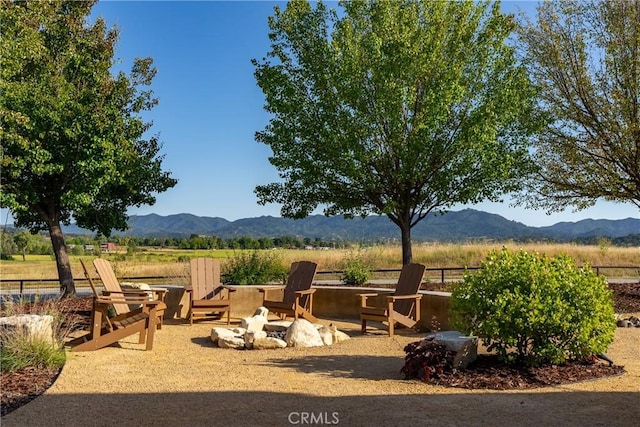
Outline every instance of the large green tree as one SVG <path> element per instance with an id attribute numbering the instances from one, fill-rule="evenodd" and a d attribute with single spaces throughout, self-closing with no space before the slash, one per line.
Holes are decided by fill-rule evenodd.
<path id="1" fill-rule="evenodd" d="M 126 228 L 126 208 L 156 202 L 153 193 L 164 191 L 177 182 L 161 169 L 160 145 L 156 137 L 142 138 L 151 126 L 142 120 L 140 113 L 153 107 L 157 102 L 148 88 L 156 71 L 150 58 L 136 60 L 129 77 L 123 73 L 112 75 L 114 48 L 118 35 L 116 28 L 108 30 L 102 18 L 91 24 L 86 20 L 95 2 L 79 1 L 2 1 L 2 35 L 0 41 L 0 137 L 2 144 L 2 165 L 0 204 L 12 211 L 16 226 L 26 227 L 33 231 L 48 230 L 54 250 L 63 297 L 76 294 L 61 226 L 74 218 L 78 225 L 108 236 L 113 228 L 122 230 Z"/>
<path id="2" fill-rule="evenodd" d="M 640 0 L 595 1 L 576 0 L 544 2 L 538 6 L 537 20 L 524 20 L 518 33 L 534 83 L 539 87 L 540 107 L 549 117 L 549 122 L 535 142 L 536 159 L 540 169 L 527 184 L 527 191 L 520 200 L 530 207 L 543 207 L 550 211 L 559 211 L 571 206 L 579 210 L 591 206 L 599 199 L 617 202 L 633 203 L 640 208 Z"/>
<path id="3" fill-rule="evenodd" d="M 411 229 L 431 211 L 441 211 L 456 204 L 499 199 L 502 194 L 518 188 L 518 177 L 528 171 L 527 137 L 535 128 L 531 98 L 534 94 L 524 68 L 517 65 L 513 49 L 505 42 L 516 26 L 512 17 L 500 13 L 500 3 L 427 1 L 342 1 L 340 14 L 318 2 L 314 9 L 307 1 L 290 1 L 283 12 L 278 7 L 269 21 L 271 46 L 266 58 L 254 61 L 255 77 L 266 98 L 266 110 L 273 115 L 265 130 L 256 133 L 256 140 L 269 146 L 273 152 L 270 161 L 277 169 L 283 181 L 256 187 L 259 203 L 282 203 L 281 215 L 300 219 L 322 205 L 326 215 L 343 214 L 347 216 L 374 214 L 384 214 L 401 229 L 404 264 L 412 260 Z"/>

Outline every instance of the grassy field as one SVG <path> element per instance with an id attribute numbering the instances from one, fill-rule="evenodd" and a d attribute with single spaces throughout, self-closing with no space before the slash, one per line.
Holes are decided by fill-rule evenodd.
<path id="1" fill-rule="evenodd" d="M 565 254 L 575 259 L 578 266 L 588 262 L 591 266 L 640 266 L 640 248 L 601 247 L 570 244 L 525 244 L 505 242 L 492 244 L 414 244 L 413 251 L 414 262 L 422 263 L 429 268 L 477 267 L 490 250 L 498 250 L 504 246 L 512 250 L 524 250 L 554 256 L 560 254 Z M 143 249 L 133 255 L 117 254 L 103 254 L 102 257 L 110 260 L 118 277 L 173 276 L 176 284 L 186 284 L 189 276 L 187 260 L 194 257 L 212 257 L 221 259 L 223 270 L 226 262 L 241 252 L 232 250 L 195 250 Z M 269 254 L 275 256 L 286 266 L 297 260 L 308 260 L 317 262 L 319 271 L 342 270 L 344 261 L 349 258 L 360 257 L 374 269 L 399 269 L 401 265 L 401 247 L 397 244 L 347 250 L 269 250 Z M 53 279 L 57 277 L 55 262 L 51 256 L 43 255 L 28 255 L 26 262 L 19 256 L 12 261 L 0 261 L 0 274 L 3 279 Z M 629 277 L 638 278 L 640 273 L 639 269 L 605 269 L 600 272 L 610 277 Z M 82 279 L 83 275 L 79 259 L 90 262 L 94 256 L 71 256 L 71 260 L 74 277 Z M 427 279 L 438 280 L 440 272 L 427 272 Z M 334 278 L 326 275 L 322 278 Z"/>

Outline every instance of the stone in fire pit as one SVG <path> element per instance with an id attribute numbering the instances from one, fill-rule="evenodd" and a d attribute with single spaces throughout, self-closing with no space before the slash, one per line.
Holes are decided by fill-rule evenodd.
<path id="1" fill-rule="evenodd" d="M 349 339 L 349 336 L 332 325 L 327 326 L 319 324 L 313 324 L 304 319 L 298 319 L 294 321 L 277 321 L 271 322 L 267 321 L 268 309 L 259 306 L 253 316 L 241 319 L 241 327 L 231 328 L 216 327 L 211 330 L 211 340 L 222 348 L 251 349 L 270 349 L 290 347 L 314 347 L 334 344 Z"/>

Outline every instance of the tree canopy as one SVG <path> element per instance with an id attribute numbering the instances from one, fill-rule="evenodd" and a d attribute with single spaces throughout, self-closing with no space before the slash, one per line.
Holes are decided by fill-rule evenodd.
<path id="1" fill-rule="evenodd" d="M 499 199 L 502 194 L 519 189 L 519 177 L 529 172 L 527 141 L 539 122 L 533 115 L 533 90 L 524 68 L 518 65 L 512 48 L 505 42 L 516 26 L 511 16 L 501 14 L 499 3 L 480 2 L 386 1 L 341 1 L 341 14 L 318 1 L 314 9 L 307 1 L 293 0 L 282 10 L 277 7 L 269 21 L 271 48 L 265 59 L 254 60 L 256 80 L 266 97 L 266 110 L 273 115 L 265 129 L 256 133 L 256 140 L 269 146 L 274 153 L 269 159 L 279 172 L 282 181 L 256 187 L 259 203 L 281 203 L 283 217 L 302 218 L 321 205 L 326 215 L 385 215 L 402 230 L 403 264 L 412 260 L 410 230 L 430 212 L 444 210 L 454 205 Z"/>
<path id="2" fill-rule="evenodd" d="M 640 2 L 636 0 L 604 1 L 567 0 L 560 2 L 545 2 L 538 6 L 537 21 L 524 20 L 518 33 L 532 78 L 539 90 L 540 108 L 548 117 L 548 124 L 535 140 L 535 156 L 540 168 L 527 184 L 527 191 L 520 199 L 522 203 L 534 208 L 543 207 L 550 211 L 559 211 L 571 206 L 579 210 L 591 206 L 599 199 L 617 202 L 631 202 L 640 208 Z"/>
<path id="3" fill-rule="evenodd" d="M 108 29 L 101 18 L 90 24 L 86 18 L 96 2 L 56 1 L 8 1 L 2 0 L 3 27 L 0 42 L 0 138 L 2 142 L 2 167 L 0 204 L 12 211 L 16 226 L 49 231 L 56 258 L 62 290 L 68 295 L 75 293 L 69 262 L 60 225 L 69 223 L 72 218 L 82 227 L 93 230 L 108 236 L 113 229 L 125 230 L 128 207 L 155 203 L 154 192 L 163 192 L 177 183 L 162 167 L 161 146 L 156 136 L 143 138 L 152 125 L 143 121 L 140 113 L 153 107 L 157 102 L 149 88 L 156 71 L 150 58 L 136 59 L 129 76 L 122 72 L 115 76 L 110 73 L 118 32 L 116 28 Z"/>

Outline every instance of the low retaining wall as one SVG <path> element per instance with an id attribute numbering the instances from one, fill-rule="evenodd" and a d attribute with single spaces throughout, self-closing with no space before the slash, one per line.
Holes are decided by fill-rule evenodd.
<path id="1" fill-rule="evenodd" d="M 390 289 L 377 288 L 334 286 L 314 286 L 313 313 L 317 318 L 330 318 L 359 319 L 361 299 L 357 294 L 377 292 L 383 295 L 369 299 L 370 304 L 385 306 L 384 294 L 390 294 Z M 448 313 L 450 303 L 450 293 L 446 292 L 421 291 L 422 296 L 421 305 L 421 326 L 428 329 L 448 330 L 449 326 Z M 258 291 L 259 288 L 269 286 L 251 285 L 230 286 L 237 290 L 231 294 L 231 316 L 236 319 L 253 315 L 256 309 L 262 305 L 263 294 Z M 162 286 L 169 290 L 165 300 L 167 305 L 164 318 L 186 318 L 189 307 L 189 296 L 181 286 Z M 277 298 L 278 293 L 274 292 L 269 298 Z"/>

